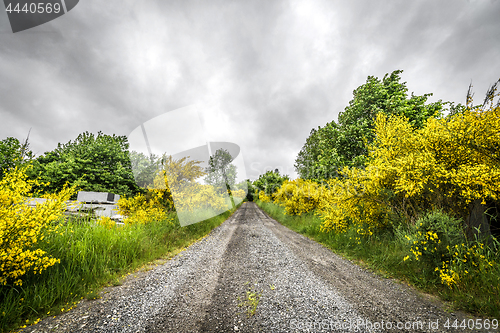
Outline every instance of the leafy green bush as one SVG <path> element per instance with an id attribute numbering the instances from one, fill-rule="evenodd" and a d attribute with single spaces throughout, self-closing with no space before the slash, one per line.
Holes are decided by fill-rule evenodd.
<path id="1" fill-rule="evenodd" d="M 133 175 L 128 148 L 128 140 L 126 136 L 107 135 L 100 132 L 96 135 L 86 132 L 81 134 L 73 141 L 58 146 L 54 151 L 47 152 L 35 160 L 33 166 L 32 178 L 38 178 L 44 183 L 49 184 L 39 189 L 42 193 L 54 193 L 60 191 L 66 183 L 77 185 L 80 190 L 88 191 L 107 192 L 123 195 L 131 196 L 139 191 Z"/>
<path id="2" fill-rule="evenodd" d="M 416 260 L 422 260 L 428 264 L 433 268 L 440 266 L 442 261 L 446 261 L 450 259 L 450 248 L 463 244 L 467 240 L 463 231 L 463 221 L 450 216 L 439 210 L 427 212 L 424 216 L 417 220 L 416 224 L 409 226 L 408 234 L 404 236 Z"/>
<path id="3" fill-rule="evenodd" d="M 258 192 L 263 191 L 266 196 L 271 197 L 281 186 L 285 180 L 289 180 L 289 177 L 286 175 L 281 176 L 278 169 L 272 171 L 268 171 L 260 176 L 257 180 L 253 182 L 253 186 Z"/>
<path id="4" fill-rule="evenodd" d="M 9 137 L 5 139 L 0 141 L 0 181 L 8 171 L 30 160 L 34 157 L 33 153 L 29 149 L 29 145 L 27 139 L 23 144 L 17 139 L 13 137 Z"/>

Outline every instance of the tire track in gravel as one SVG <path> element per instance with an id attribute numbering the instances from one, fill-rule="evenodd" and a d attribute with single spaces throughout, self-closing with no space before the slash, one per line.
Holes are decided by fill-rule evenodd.
<path id="1" fill-rule="evenodd" d="M 459 323 L 463 320 L 478 319 L 460 312 L 450 313 L 444 311 L 443 303 L 431 296 L 424 295 L 409 287 L 395 280 L 382 278 L 340 257 L 327 248 L 281 225 L 258 208 L 256 213 L 265 226 L 270 229 L 279 240 L 286 244 L 296 258 L 307 265 L 307 269 L 329 286 L 340 293 L 352 306 L 364 321 L 372 323 L 372 327 L 384 323 L 379 331 L 396 332 L 471 332 L 472 330 L 445 328 L 444 324 L 447 322 L 451 324 L 457 319 Z M 396 328 L 397 323 L 410 324 L 413 328 Z M 327 332 L 331 330 L 309 330 L 312 331 Z M 486 332 L 486 330 L 474 330 L 478 332 Z M 391 322 L 391 326 L 386 325 Z"/>
<path id="2" fill-rule="evenodd" d="M 222 257 L 236 227 L 231 221 L 237 220 L 242 211 L 238 210 L 226 221 L 203 239 L 189 247 L 164 264 L 149 271 L 135 274 L 128 277 L 121 286 L 107 288 L 101 293 L 102 298 L 92 301 L 84 300 L 73 310 L 53 318 L 47 318 L 36 324 L 21 331 L 24 332 L 150 332 L 152 323 L 156 321 L 159 313 L 166 314 L 170 317 L 161 316 L 172 328 L 163 332 L 171 332 L 183 331 L 196 332 L 198 320 L 204 317 L 217 281 L 220 263 Z"/>
<path id="3" fill-rule="evenodd" d="M 249 203 L 244 207 L 245 213 L 238 222 L 238 226 L 224 256 L 224 262 L 210 310 L 201 327 L 202 332 L 290 332 L 293 328 L 290 323 L 298 327 L 302 323 L 320 322 L 328 317 L 340 321 L 361 319 L 348 303 L 336 292 L 328 288 L 308 270 L 305 264 L 296 260 L 286 244 L 278 239 L 258 214 L 259 210 L 255 204 Z M 244 300 L 249 289 L 262 295 L 255 315 L 249 317 L 248 312 L 238 306 L 238 297 Z"/>
<path id="4" fill-rule="evenodd" d="M 407 332 L 444 332 L 444 321 L 466 318 L 460 314 L 453 316 L 441 310 L 439 306 L 423 298 L 406 286 L 379 277 L 339 257 L 321 245 L 288 229 L 270 218 L 253 203 L 244 203 L 230 218 L 206 237 L 164 264 L 135 278 L 130 277 L 122 286 L 107 288 L 101 300 L 81 302 L 76 309 L 55 318 L 49 318 L 23 331 L 28 332 L 366 332 L 370 331 Z M 240 306 L 250 290 L 261 295 L 255 314 L 249 316 L 247 306 Z M 421 321 L 422 325 L 415 330 L 395 327 L 387 330 L 387 322 L 413 323 Z M 384 329 L 370 329 L 358 323 L 385 323 Z M 428 326 L 430 321 L 439 323 L 437 329 Z"/>

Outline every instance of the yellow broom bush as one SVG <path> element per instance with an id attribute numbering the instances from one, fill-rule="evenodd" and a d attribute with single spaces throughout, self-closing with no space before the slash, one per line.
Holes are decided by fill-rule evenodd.
<path id="1" fill-rule="evenodd" d="M 318 208 L 318 214 L 321 218 L 323 222 L 321 228 L 322 231 L 327 232 L 333 231 L 338 232 L 345 232 L 351 224 L 357 226 L 358 233 L 363 234 L 372 234 L 374 229 L 381 227 L 387 224 L 388 220 L 388 207 L 384 198 L 384 193 L 374 179 L 370 177 L 369 171 L 355 168 L 346 168 L 340 173 L 344 178 L 336 179 L 331 179 L 327 182 L 328 190 L 325 190 Z"/>
<path id="2" fill-rule="evenodd" d="M 176 211 L 181 212 L 193 212 L 196 210 L 201 210 L 212 209 L 216 211 L 226 210 L 229 209 L 224 198 L 217 190 L 214 186 L 208 185 L 204 185 L 194 182 L 186 185 L 174 192 L 174 199 Z"/>
<path id="3" fill-rule="evenodd" d="M 16 285 L 22 285 L 22 276 L 31 271 L 36 274 L 59 262 L 59 259 L 50 257 L 47 253 L 37 247 L 37 243 L 44 239 L 45 232 L 55 232 L 57 228 L 51 223 L 62 217 L 66 202 L 74 192 L 74 188 L 65 187 L 60 193 L 54 194 L 45 203 L 36 205 L 33 209 L 25 204 L 34 185 L 39 185 L 36 181 L 28 180 L 25 168 L 14 168 L 6 174 L 0 182 L 0 285 L 6 285 L 12 283 Z"/>
<path id="4" fill-rule="evenodd" d="M 287 214 L 294 215 L 300 215 L 318 208 L 324 189 L 314 181 L 300 179 L 292 180 L 294 181 L 285 180 L 282 185 L 274 195 L 274 202 L 284 207 Z"/>
<path id="5" fill-rule="evenodd" d="M 116 222 L 109 217 L 107 216 L 101 216 L 97 221 L 98 224 L 101 225 L 107 229 L 111 229 L 115 227 L 116 226 Z"/>
<path id="6" fill-rule="evenodd" d="M 243 189 L 239 189 L 237 190 L 231 191 L 231 192 L 233 196 L 238 198 L 243 199 L 246 197 L 246 193 Z"/>
<path id="7" fill-rule="evenodd" d="M 375 139 L 370 148 L 368 163 L 364 169 L 346 168 L 341 173 L 342 178 L 329 181 L 330 191 L 320 209 L 324 231 L 345 230 L 348 222 L 378 226 L 386 224 L 390 213 L 396 214 L 410 223 L 415 223 L 422 213 L 439 209 L 449 214 L 464 218 L 468 214 L 472 201 L 500 200 L 500 107 L 491 105 L 488 110 L 481 107 L 469 107 L 463 112 L 447 118 L 429 118 L 422 129 L 414 129 L 405 117 L 378 114 L 375 123 Z"/>
<path id="8" fill-rule="evenodd" d="M 264 191 L 259 191 L 258 196 L 259 200 L 263 202 L 271 202 L 271 198 L 270 197 L 266 195 Z"/>
<path id="9" fill-rule="evenodd" d="M 187 158 L 182 158 L 178 160 L 174 160 L 171 156 L 164 156 L 162 163 L 162 169 L 158 170 L 152 185 L 147 189 L 147 195 L 139 194 L 131 198 L 121 198 L 118 203 L 120 214 L 127 216 L 124 220 L 125 224 L 140 223 L 147 223 L 153 220 L 161 220 L 166 219 L 168 211 L 175 209 L 178 212 L 192 212 L 198 210 L 212 209 L 216 211 L 225 210 L 229 209 L 224 198 L 213 186 L 199 184 L 195 180 L 205 174 L 202 168 L 197 165 L 201 162 L 188 160 Z M 244 195 L 244 191 L 235 191 L 235 195 Z"/>
<path id="10" fill-rule="evenodd" d="M 468 214 L 469 205 L 476 200 L 498 200 L 500 192 L 500 106 L 486 110 L 469 107 L 463 112 L 448 119 L 429 118 L 424 128 L 413 131 L 404 118 L 394 116 L 389 118 L 383 115 L 377 117 L 375 131 L 377 138 L 371 153 L 372 160 L 366 169 L 372 169 L 372 178 L 383 186 L 399 195 L 399 207 L 416 215 L 417 211 L 428 211 L 436 209 L 443 209 L 450 213 L 464 217 Z"/>
<path id="11" fill-rule="evenodd" d="M 166 208 L 161 202 L 163 192 L 160 190 L 153 190 L 149 192 L 149 196 L 142 194 L 137 194 L 136 196 L 129 198 L 120 198 L 117 204 L 118 208 L 120 214 L 127 217 L 122 221 L 126 224 L 145 224 L 155 220 L 159 221 L 166 219 L 167 215 Z"/>

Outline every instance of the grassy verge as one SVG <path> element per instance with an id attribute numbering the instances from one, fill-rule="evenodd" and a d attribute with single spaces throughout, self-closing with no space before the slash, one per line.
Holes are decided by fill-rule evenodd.
<path id="1" fill-rule="evenodd" d="M 386 278 L 396 278 L 416 287 L 421 291 L 439 296 L 442 300 L 447 301 L 450 309 L 461 310 L 484 317 L 500 319 L 500 268 L 497 260 L 492 267 L 480 267 L 475 271 L 470 270 L 460 278 L 460 283 L 452 288 L 442 284 L 439 275 L 435 270 L 435 266 L 420 260 L 404 260 L 405 256 L 411 255 L 407 244 L 394 235 L 393 231 L 386 231 L 370 236 L 360 236 L 353 227 L 343 234 L 325 233 L 320 231 L 321 220 L 312 213 L 295 216 L 285 215 L 283 208 L 275 204 L 256 201 L 259 206 L 269 215 L 285 226 L 314 240 L 326 246 L 346 258 L 352 260 Z M 495 253 L 496 259 L 500 259 L 498 253 Z"/>
<path id="2" fill-rule="evenodd" d="M 77 220 L 68 222 L 58 233 L 46 238 L 40 247 L 54 257 L 62 261 L 38 275 L 26 275 L 21 286 L 0 286 L 0 331 L 7 331 L 38 322 L 43 317 L 56 315 L 70 310 L 84 297 L 90 299 L 97 298 L 101 288 L 107 285 L 118 285 L 122 277 L 147 263 L 159 258 L 171 257 L 181 249 L 207 235 L 210 231 L 224 222 L 235 210 L 235 209 L 199 223 L 181 227 L 174 213 L 167 220 L 129 226 L 108 228 L 88 221 Z"/>

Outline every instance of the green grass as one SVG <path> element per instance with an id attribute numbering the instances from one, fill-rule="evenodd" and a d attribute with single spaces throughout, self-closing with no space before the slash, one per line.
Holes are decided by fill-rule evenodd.
<path id="1" fill-rule="evenodd" d="M 52 316 L 69 310 L 83 298 L 94 299 L 99 297 L 99 292 L 105 285 L 119 285 L 122 278 L 129 273 L 156 259 L 171 257 L 190 244 L 203 237 L 227 219 L 235 211 L 232 210 L 204 221 L 181 228 L 176 217 L 173 213 L 174 223 L 166 221 L 154 221 L 148 224 L 107 229 L 88 221 L 77 220 L 68 222 L 65 226 L 59 229 L 59 233 L 46 238 L 40 247 L 54 257 L 62 261 L 38 275 L 28 274 L 24 277 L 22 286 L 0 286 L 0 331 L 13 330 L 47 316 Z"/>
<path id="2" fill-rule="evenodd" d="M 450 309 L 461 310 L 484 317 L 500 318 L 500 257 L 498 253 L 490 253 L 490 257 L 495 257 L 496 264 L 492 269 L 473 272 L 461 276 L 460 285 L 451 289 L 441 283 L 439 276 L 435 270 L 435 266 L 427 264 L 421 260 L 403 260 L 404 257 L 410 254 L 408 246 L 390 230 L 384 230 L 370 237 L 360 236 L 353 227 L 343 234 L 325 233 L 320 231 L 321 220 L 312 213 L 295 216 L 285 215 L 283 208 L 275 204 L 256 201 L 259 206 L 269 215 L 285 226 L 314 240 L 326 246 L 334 252 L 363 266 L 386 278 L 396 278 L 409 284 L 424 292 L 438 296 L 447 303 Z"/>
<path id="3" fill-rule="evenodd" d="M 248 285 L 248 289 L 246 292 L 246 296 L 243 297 L 243 299 L 239 297 L 237 299 L 238 303 L 238 307 L 244 307 L 247 313 L 248 318 L 249 317 L 253 316 L 256 312 L 258 304 L 262 295 L 263 290 L 262 289 L 259 293 L 258 291 L 253 289 L 251 284 L 249 283 L 251 282 L 246 282 L 245 285 Z"/>

